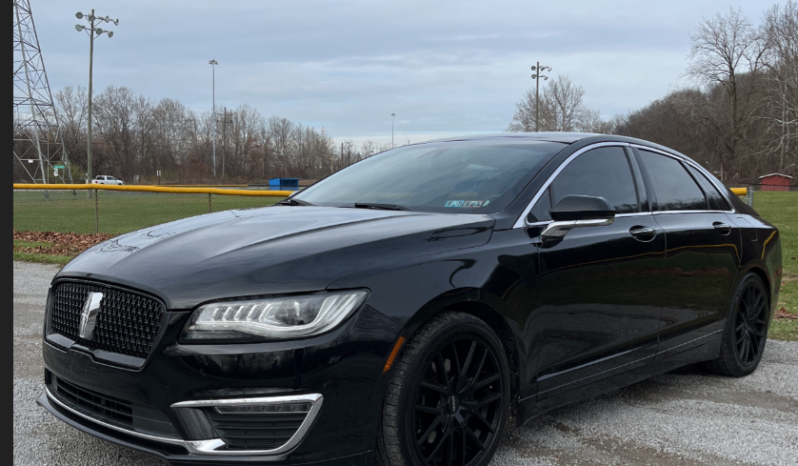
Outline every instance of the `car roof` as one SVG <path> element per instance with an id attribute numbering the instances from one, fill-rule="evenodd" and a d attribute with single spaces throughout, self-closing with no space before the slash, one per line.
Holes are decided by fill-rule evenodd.
<path id="1" fill-rule="evenodd" d="M 479 140 L 523 139 L 530 140 L 536 140 L 550 142 L 557 142 L 571 144 L 585 138 L 595 136 L 601 136 L 600 134 L 594 133 L 558 132 L 548 132 L 528 133 L 521 132 L 517 133 L 497 133 L 489 134 L 467 135 L 456 137 L 443 138 L 424 142 L 439 142 L 454 141 Z"/>
<path id="2" fill-rule="evenodd" d="M 528 133 L 521 132 L 519 133 L 502 133 L 471 135 L 465 135 L 458 137 L 451 137 L 417 143 L 418 144 L 461 141 L 483 141 L 520 140 L 554 142 L 568 144 L 573 144 L 578 142 L 584 140 L 585 144 L 590 144 L 596 142 L 620 142 L 624 143 L 637 144 L 641 146 L 657 149 L 685 159 L 692 160 L 691 158 L 675 150 L 650 141 L 640 139 L 626 136 L 594 133 L 562 132 L 550 132 Z"/>

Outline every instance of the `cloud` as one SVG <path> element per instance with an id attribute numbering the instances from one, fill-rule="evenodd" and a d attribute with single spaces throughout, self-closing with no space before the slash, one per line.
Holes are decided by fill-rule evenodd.
<path id="1" fill-rule="evenodd" d="M 98 14 L 121 18 L 114 37 L 96 39 L 94 64 L 95 92 L 110 85 L 125 86 L 152 99 L 175 98 L 199 112 L 211 109 L 211 68 L 206 61 L 216 58 L 216 106 L 234 107 L 246 103 L 267 116 L 276 115 L 324 129 L 337 138 L 390 138 L 390 113 L 397 113 L 396 128 L 406 138 L 504 131 L 511 118 L 517 101 L 532 84 L 530 66 L 538 61 L 554 68 L 553 75 L 566 74 L 586 89 L 586 102 L 606 116 L 631 111 L 654 100 L 681 83 L 689 47 L 688 34 L 702 18 L 729 8 L 721 2 L 700 3 L 684 0 L 659 3 L 628 0 L 611 2 L 575 1 L 546 4 L 535 2 L 336 1 L 268 2 L 249 0 L 221 3 L 204 0 L 119 2 L 106 0 L 94 2 Z M 88 39 L 73 28 L 75 10 L 84 6 L 62 0 L 39 0 L 32 6 L 52 89 L 87 84 Z M 756 22 L 764 9 L 758 2 L 744 0 L 741 7 Z"/>

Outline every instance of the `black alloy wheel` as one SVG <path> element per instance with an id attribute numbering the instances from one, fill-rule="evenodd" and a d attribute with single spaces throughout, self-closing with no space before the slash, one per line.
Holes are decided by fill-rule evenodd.
<path id="1" fill-rule="evenodd" d="M 501 377 L 495 352 L 476 336 L 457 336 L 429 360 L 423 377 L 416 385 L 413 398 L 415 402 L 411 423 L 415 429 L 416 452 L 425 465 L 469 465 L 484 452 L 492 437 L 496 433 L 501 415 L 499 411 L 502 405 Z"/>
<path id="2" fill-rule="evenodd" d="M 764 295 L 763 290 L 752 281 L 742 291 L 734 317 L 734 346 L 738 357 L 743 366 L 750 366 L 758 362 L 764 347 L 767 328 L 767 299 Z"/>
<path id="3" fill-rule="evenodd" d="M 497 447 L 509 410 L 509 366 L 500 341 L 484 322 L 468 314 L 445 313 L 432 319 L 406 345 L 396 366 L 385 402 L 381 436 L 378 441 L 382 464 L 394 466 L 416 465 L 433 466 L 483 466 L 489 463 Z"/>
<path id="4" fill-rule="evenodd" d="M 715 359 L 706 363 L 706 367 L 712 372 L 722 375 L 740 377 L 752 373 L 757 367 L 762 357 L 766 343 L 770 317 L 769 295 L 765 286 L 759 276 L 753 273 L 748 273 L 741 281 L 736 290 L 734 299 L 726 321 L 726 325 L 723 334 L 719 356 Z"/>

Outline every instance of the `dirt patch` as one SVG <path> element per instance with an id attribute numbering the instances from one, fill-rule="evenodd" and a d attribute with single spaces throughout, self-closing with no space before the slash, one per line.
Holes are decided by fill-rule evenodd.
<path id="1" fill-rule="evenodd" d="M 777 319 L 798 320 L 798 315 L 790 313 L 785 307 L 780 307 L 776 312 L 774 316 L 775 319 Z"/>
<path id="2" fill-rule="evenodd" d="M 55 255 L 75 255 L 93 246 L 116 236 L 118 236 L 113 234 L 83 234 L 51 232 L 41 232 L 31 231 L 19 232 L 15 230 L 13 233 L 14 240 L 18 240 L 39 243 L 47 243 L 46 245 L 28 246 L 15 246 L 14 251 Z"/>

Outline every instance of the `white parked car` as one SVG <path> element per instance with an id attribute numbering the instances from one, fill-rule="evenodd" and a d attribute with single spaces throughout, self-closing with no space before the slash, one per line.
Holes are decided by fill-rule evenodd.
<path id="1" fill-rule="evenodd" d="M 92 180 L 91 184 L 98 184 L 119 185 L 123 185 L 123 181 L 115 178 L 116 177 L 105 175 L 101 175 L 96 177 Z"/>

